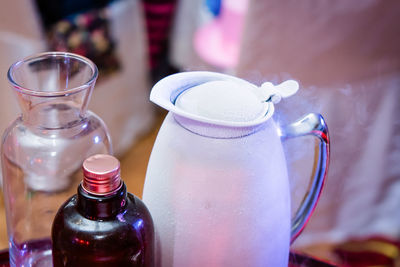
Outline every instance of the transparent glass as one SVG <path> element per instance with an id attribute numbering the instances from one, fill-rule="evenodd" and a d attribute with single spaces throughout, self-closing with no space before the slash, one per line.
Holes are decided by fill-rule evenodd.
<path id="1" fill-rule="evenodd" d="M 71 53 L 49 52 L 32 56 L 16 63 L 11 66 L 8 73 L 8 79 L 19 103 L 22 113 L 6 130 L 3 137 L 1 152 L 4 197 L 5 202 L 11 266 L 52 266 L 51 247 L 51 225 L 58 209 L 75 191 L 82 177 L 80 168 L 85 158 L 98 153 L 112 153 L 111 141 L 105 125 L 99 117 L 86 109 L 98 75 L 97 67 L 88 59 Z"/>

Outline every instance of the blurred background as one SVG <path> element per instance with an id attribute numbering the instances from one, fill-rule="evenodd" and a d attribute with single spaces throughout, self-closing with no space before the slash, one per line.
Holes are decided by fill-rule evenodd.
<path id="1" fill-rule="evenodd" d="M 143 0 L 3 0 L 0 15 L 0 126 L 1 132 L 20 113 L 6 77 L 7 70 L 12 63 L 34 53 L 45 51 L 67 51 L 90 57 L 100 69 L 99 77 L 89 107 L 106 122 L 111 134 L 115 154 L 121 159 L 123 177 L 132 193 L 141 196 L 148 158 L 158 130 L 165 114 L 148 101 L 152 85 L 165 76 L 179 71 L 202 70 L 217 71 L 237 76 L 259 85 L 266 81 L 278 83 L 289 78 L 298 80 L 302 87 L 296 97 L 281 102 L 274 117 L 280 124 L 286 124 L 308 112 L 320 112 L 325 118 L 330 129 L 332 155 L 328 179 L 316 210 L 305 230 L 292 246 L 294 250 L 348 266 L 399 266 L 400 252 L 400 2 L 395 0 L 333 1 L 291 0 Z M 293 195 L 292 205 L 294 210 L 308 186 L 311 154 L 304 153 L 308 140 L 303 143 L 295 141 L 286 147 Z M 3 203 L 0 204 L 0 249 L 7 249 L 7 237 Z"/>

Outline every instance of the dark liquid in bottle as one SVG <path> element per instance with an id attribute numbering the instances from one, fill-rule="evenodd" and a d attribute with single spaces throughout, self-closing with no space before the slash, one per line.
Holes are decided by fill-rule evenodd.
<path id="1" fill-rule="evenodd" d="M 154 232 L 152 219 L 147 209 L 140 199 L 127 192 L 124 184 L 112 197 L 92 196 L 79 187 L 78 194 L 69 199 L 60 209 L 55 218 L 52 229 L 53 251 L 53 263 L 55 267 L 63 266 L 86 267 L 96 266 L 100 267 L 111 266 L 153 266 Z"/>

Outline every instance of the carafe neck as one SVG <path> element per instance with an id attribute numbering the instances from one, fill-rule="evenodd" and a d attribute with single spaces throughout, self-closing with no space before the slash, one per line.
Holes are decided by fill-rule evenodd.
<path id="1" fill-rule="evenodd" d="M 22 119 L 26 125 L 31 125 L 38 126 L 42 128 L 59 129 L 78 121 L 82 118 L 85 113 L 98 73 L 97 68 L 92 61 L 84 57 L 75 54 L 62 52 L 48 52 L 31 56 L 15 63 L 10 67 L 7 76 L 10 84 L 16 96 L 22 112 Z"/>
<path id="2" fill-rule="evenodd" d="M 57 96 L 32 96 L 16 91 L 18 102 L 22 112 L 22 119 L 25 125 L 49 129 L 59 129 L 71 127 L 81 121 L 85 116 L 90 95 L 89 88 L 71 95 Z"/>

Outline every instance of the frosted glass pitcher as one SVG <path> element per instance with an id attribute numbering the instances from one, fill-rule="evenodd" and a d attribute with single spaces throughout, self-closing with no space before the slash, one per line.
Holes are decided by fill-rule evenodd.
<path id="1" fill-rule="evenodd" d="M 170 267 L 199 266 L 218 267 L 231 266 L 265 266 L 282 267 L 288 265 L 289 245 L 301 231 L 315 206 L 325 178 L 329 159 L 329 144 L 328 129 L 321 114 L 310 114 L 290 125 L 279 128 L 273 120 L 274 104 L 298 90 L 298 84 L 294 81 L 288 81 L 276 86 L 268 82 L 259 87 L 241 79 L 217 73 L 207 72 L 186 72 L 164 78 L 153 87 L 150 100 L 169 111 L 159 132 L 150 157 L 144 188 L 143 199 L 153 216 L 156 232 L 156 255 L 157 266 Z M 319 141 L 318 161 L 311 187 L 294 218 L 290 218 L 290 193 L 286 162 L 281 140 L 304 135 L 316 136 Z"/>

